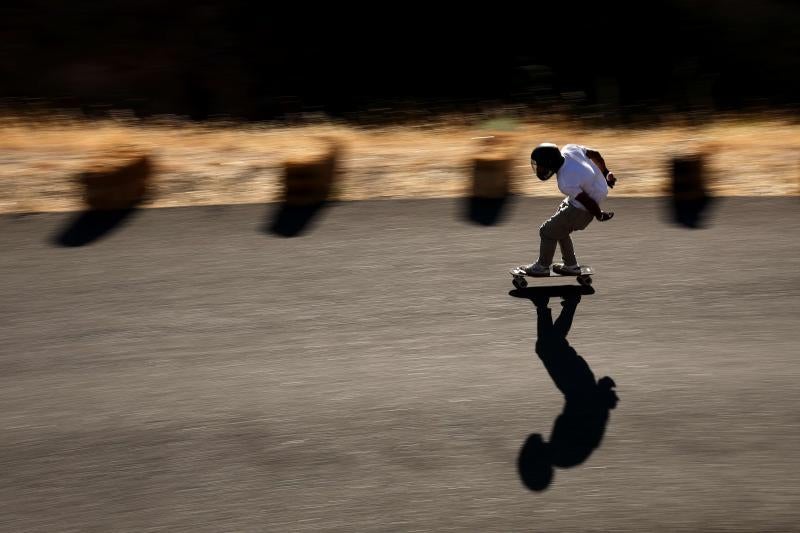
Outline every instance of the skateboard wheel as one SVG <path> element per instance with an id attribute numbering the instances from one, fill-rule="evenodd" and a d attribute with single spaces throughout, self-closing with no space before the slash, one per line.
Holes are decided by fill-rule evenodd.
<path id="1" fill-rule="evenodd" d="M 592 283 L 592 279 L 590 275 L 581 275 L 577 277 L 577 279 L 578 283 L 583 286 L 590 286 Z"/>
<path id="2" fill-rule="evenodd" d="M 527 281 L 523 278 L 519 277 L 512 280 L 512 284 L 518 289 L 523 289 L 527 287 Z"/>

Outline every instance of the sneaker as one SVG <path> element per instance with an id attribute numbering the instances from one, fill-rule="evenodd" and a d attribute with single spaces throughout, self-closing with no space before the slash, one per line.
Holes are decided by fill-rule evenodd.
<path id="1" fill-rule="evenodd" d="M 538 262 L 532 264 L 520 266 L 519 268 L 524 271 L 527 275 L 532 276 L 546 276 L 550 275 L 550 267 L 546 267 L 538 264 Z"/>
<path id="2" fill-rule="evenodd" d="M 569 266 L 561 264 L 553 264 L 553 270 L 559 274 L 576 275 L 581 275 L 581 267 L 578 265 L 569 265 Z"/>

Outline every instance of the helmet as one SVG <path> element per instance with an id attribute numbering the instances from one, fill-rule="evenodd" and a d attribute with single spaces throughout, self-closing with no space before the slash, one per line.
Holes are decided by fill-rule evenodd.
<path id="1" fill-rule="evenodd" d="M 557 145 L 550 143 L 541 143 L 531 152 L 531 167 L 538 178 L 543 181 L 548 179 L 561 167 L 564 162 L 564 158 L 561 154 Z"/>

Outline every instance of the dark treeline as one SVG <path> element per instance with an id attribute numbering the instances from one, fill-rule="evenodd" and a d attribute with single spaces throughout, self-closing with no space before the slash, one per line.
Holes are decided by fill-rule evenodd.
<path id="1" fill-rule="evenodd" d="M 439 111 L 470 110 L 486 102 L 520 105 L 542 110 L 560 106 L 580 111 L 605 110 L 644 113 L 660 110 L 687 111 L 695 109 L 733 110 L 761 107 L 796 108 L 800 86 L 800 3 L 793 1 L 656 1 L 639 3 L 534 1 L 511 8 L 496 4 L 458 8 L 362 5 L 358 8 L 276 6 L 269 2 L 221 1 L 105 0 L 66 2 L 32 0 L 0 8 L 0 97 L 6 106 L 24 108 L 33 104 L 80 109 L 94 113 L 113 108 L 130 109 L 139 116 L 175 114 L 201 119 L 223 115 L 255 120 L 280 118 L 299 112 L 321 112 L 336 116 L 418 110 Z"/>

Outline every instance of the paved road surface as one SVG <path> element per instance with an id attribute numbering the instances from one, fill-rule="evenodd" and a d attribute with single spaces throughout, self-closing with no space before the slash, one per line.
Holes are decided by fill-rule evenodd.
<path id="1" fill-rule="evenodd" d="M 554 199 L 512 201 L 499 225 L 486 227 L 464 220 L 462 203 L 453 200 L 341 203 L 318 213 L 307 233 L 288 239 L 262 231 L 274 208 L 265 205 L 135 211 L 112 232 L 86 246 L 66 247 L 53 244 L 75 215 L 0 216 L 0 530 L 9 531 L 798 531 L 800 518 L 800 202 L 796 199 L 730 199 L 715 205 L 708 229 L 690 230 L 667 224 L 659 200 L 614 200 L 615 220 L 594 224 L 576 238 L 578 255 L 597 269 L 595 292 L 579 301 L 567 342 L 540 343 L 543 359 L 536 354 L 537 312 L 531 299 L 513 297 L 507 268 L 534 259 L 538 223 L 554 208 Z M 614 378 L 619 402 L 613 410 L 607 393 L 567 402 L 558 387 L 584 386 L 589 372 Z M 564 309 L 555 296 L 549 302 L 554 318 Z"/>

